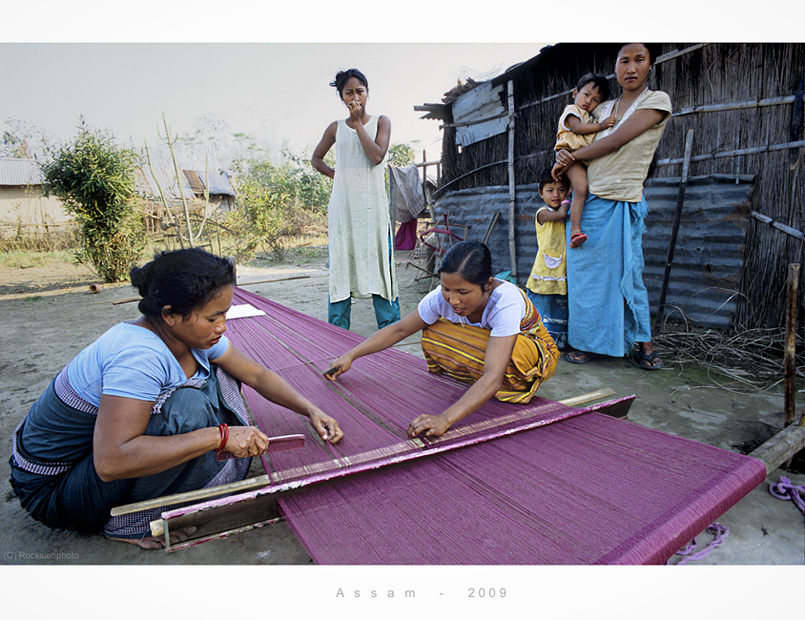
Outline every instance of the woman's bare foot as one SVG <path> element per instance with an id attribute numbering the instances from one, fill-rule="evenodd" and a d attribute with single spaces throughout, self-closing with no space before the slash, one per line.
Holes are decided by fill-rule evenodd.
<path id="1" fill-rule="evenodd" d="M 155 550 L 165 548 L 165 538 L 162 534 L 161 536 L 151 536 L 138 539 L 117 538 L 106 536 L 110 541 L 123 542 L 133 544 L 147 550 Z M 191 526 L 170 533 L 171 544 L 176 544 L 187 540 L 198 528 Z"/>

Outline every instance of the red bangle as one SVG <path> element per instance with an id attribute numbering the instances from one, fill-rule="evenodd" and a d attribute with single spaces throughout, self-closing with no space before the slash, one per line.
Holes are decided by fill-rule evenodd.
<path id="1" fill-rule="evenodd" d="M 224 448 L 227 442 L 229 433 L 229 429 L 227 424 L 221 424 L 217 427 L 219 430 L 221 435 L 221 439 L 219 447 L 214 451 L 219 454 Z"/>

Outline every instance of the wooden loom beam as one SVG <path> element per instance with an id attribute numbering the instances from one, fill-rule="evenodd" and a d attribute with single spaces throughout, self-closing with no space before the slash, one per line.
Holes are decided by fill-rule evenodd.
<path id="1" fill-rule="evenodd" d="M 805 448 L 805 425 L 791 424 L 775 435 L 753 451 L 750 456 L 763 462 L 766 467 L 767 475 L 788 461 L 796 454 Z"/>
<path id="2" fill-rule="evenodd" d="M 278 499 L 288 497 L 303 491 L 303 488 L 290 486 L 272 493 L 249 495 L 237 499 L 231 504 L 214 502 L 184 513 L 155 520 L 150 523 L 152 536 L 166 536 L 166 551 L 170 552 L 267 525 L 271 525 L 284 520 L 278 509 Z M 625 418 L 635 396 L 598 403 L 591 409 L 614 417 Z M 613 390 L 606 388 L 558 402 L 568 405 L 595 401 L 615 394 Z M 170 531 L 190 527 L 194 528 L 190 539 L 176 544 L 170 545 Z"/>
<path id="3" fill-rule="evenodd" d="M 174 550 L 250 529 L 275 523 L 281 519 L 276 506 L 276 498 L 295 492 L 294 483 L 284 484 L 274 493 L 260 494 L 229 505 L 208 506 L 191 513 L 151 521 L 152 536 L 166 535 L 166 550 L 171 551 L 169 528 L 180 529 L 190 527 L 195 527 L 191 540 L 172 546 Z M 273 484 L 268 474 L 229 484 L 117 507 L 112 510 L 113 516 L 169 506 L 173 504 L 195 502 L 225 494 L 242 493 L 267 487 Z M 607 388 L 559 401 L 566 406 L 572 406 L 602 399 L 615 394 L 612 390 Z M 611 408 L 610 416 L 625 417 L 633 397 L 605 402 L 598 405 L 602 410 Z M 416 442 L 424 447 L 424 443 L 419 437 L 402 443 Z M 354 455 L 350 460 L 356 460 Z"/>
<path id="4" fill-rule="evenodd" d="M 165 507 L 174 504 L 198 501 L 230 493 L 238 493 L 269 486 L 273 483 L 268 473 L 260 476 L 249 478 L 235 482 L 157 498 L 115 507 L 111 510 L 111 516 L 118 516 L 146 510 Z M 573 406 L 597 400 L 615 395 L 613 390 L 606 388 L 557 402 L 566 406 Z M 421 448 L 425 446 L 423 440 L 416 438 L 403 442 L 393 447 L 400 451 L 407 446 Z M 361 455 L 354 455 L 348 458 L 353 463 L 361 462 Z M 504 423 L 508 423 L 512 420 L 506 419 Z M 274 475 L 282 474 L 278 472 Z"/>

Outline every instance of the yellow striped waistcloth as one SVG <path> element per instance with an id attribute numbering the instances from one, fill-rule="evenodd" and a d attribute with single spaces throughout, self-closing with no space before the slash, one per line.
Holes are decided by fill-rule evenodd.
<path id="1" fill-rule="evenodd" d="M 539 313 L 524 293 L 526 310 L 502 384 L 494 396 L 498 401 L 527 404 L 533 397 L 542 382 L 553 376 L 558 362 L 559 350 L 543 324 Z M 429 372 L 447 375 L 459 381 L 470 384 L 475 382 L 483 375 L 486 350 L 491 330 L 477 326 L 453 323 L 446 319 L 442 318 L 423 330 L 421 343 Z"/>

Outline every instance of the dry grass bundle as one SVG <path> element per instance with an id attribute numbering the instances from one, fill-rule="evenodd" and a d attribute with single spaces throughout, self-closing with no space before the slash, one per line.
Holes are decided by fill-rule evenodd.
<path id="1" fill-rule="evenodd" d="M 768 391 L 784 381 L 784 356 L 786 337 L 784 328 L 757 328 L 737 330 L 731 333 L 712 329 L 697 328 L 689 324 L 666 324 L 663 332 L 653 336 L 654 348 L 667 364 L 697 364 L 706 370 L 709 380 L 717 387 L 739 393 L 752 393 Z M 805 377 L 805 351 L 800 351 L 796 356 L 796 376 Z"/>

